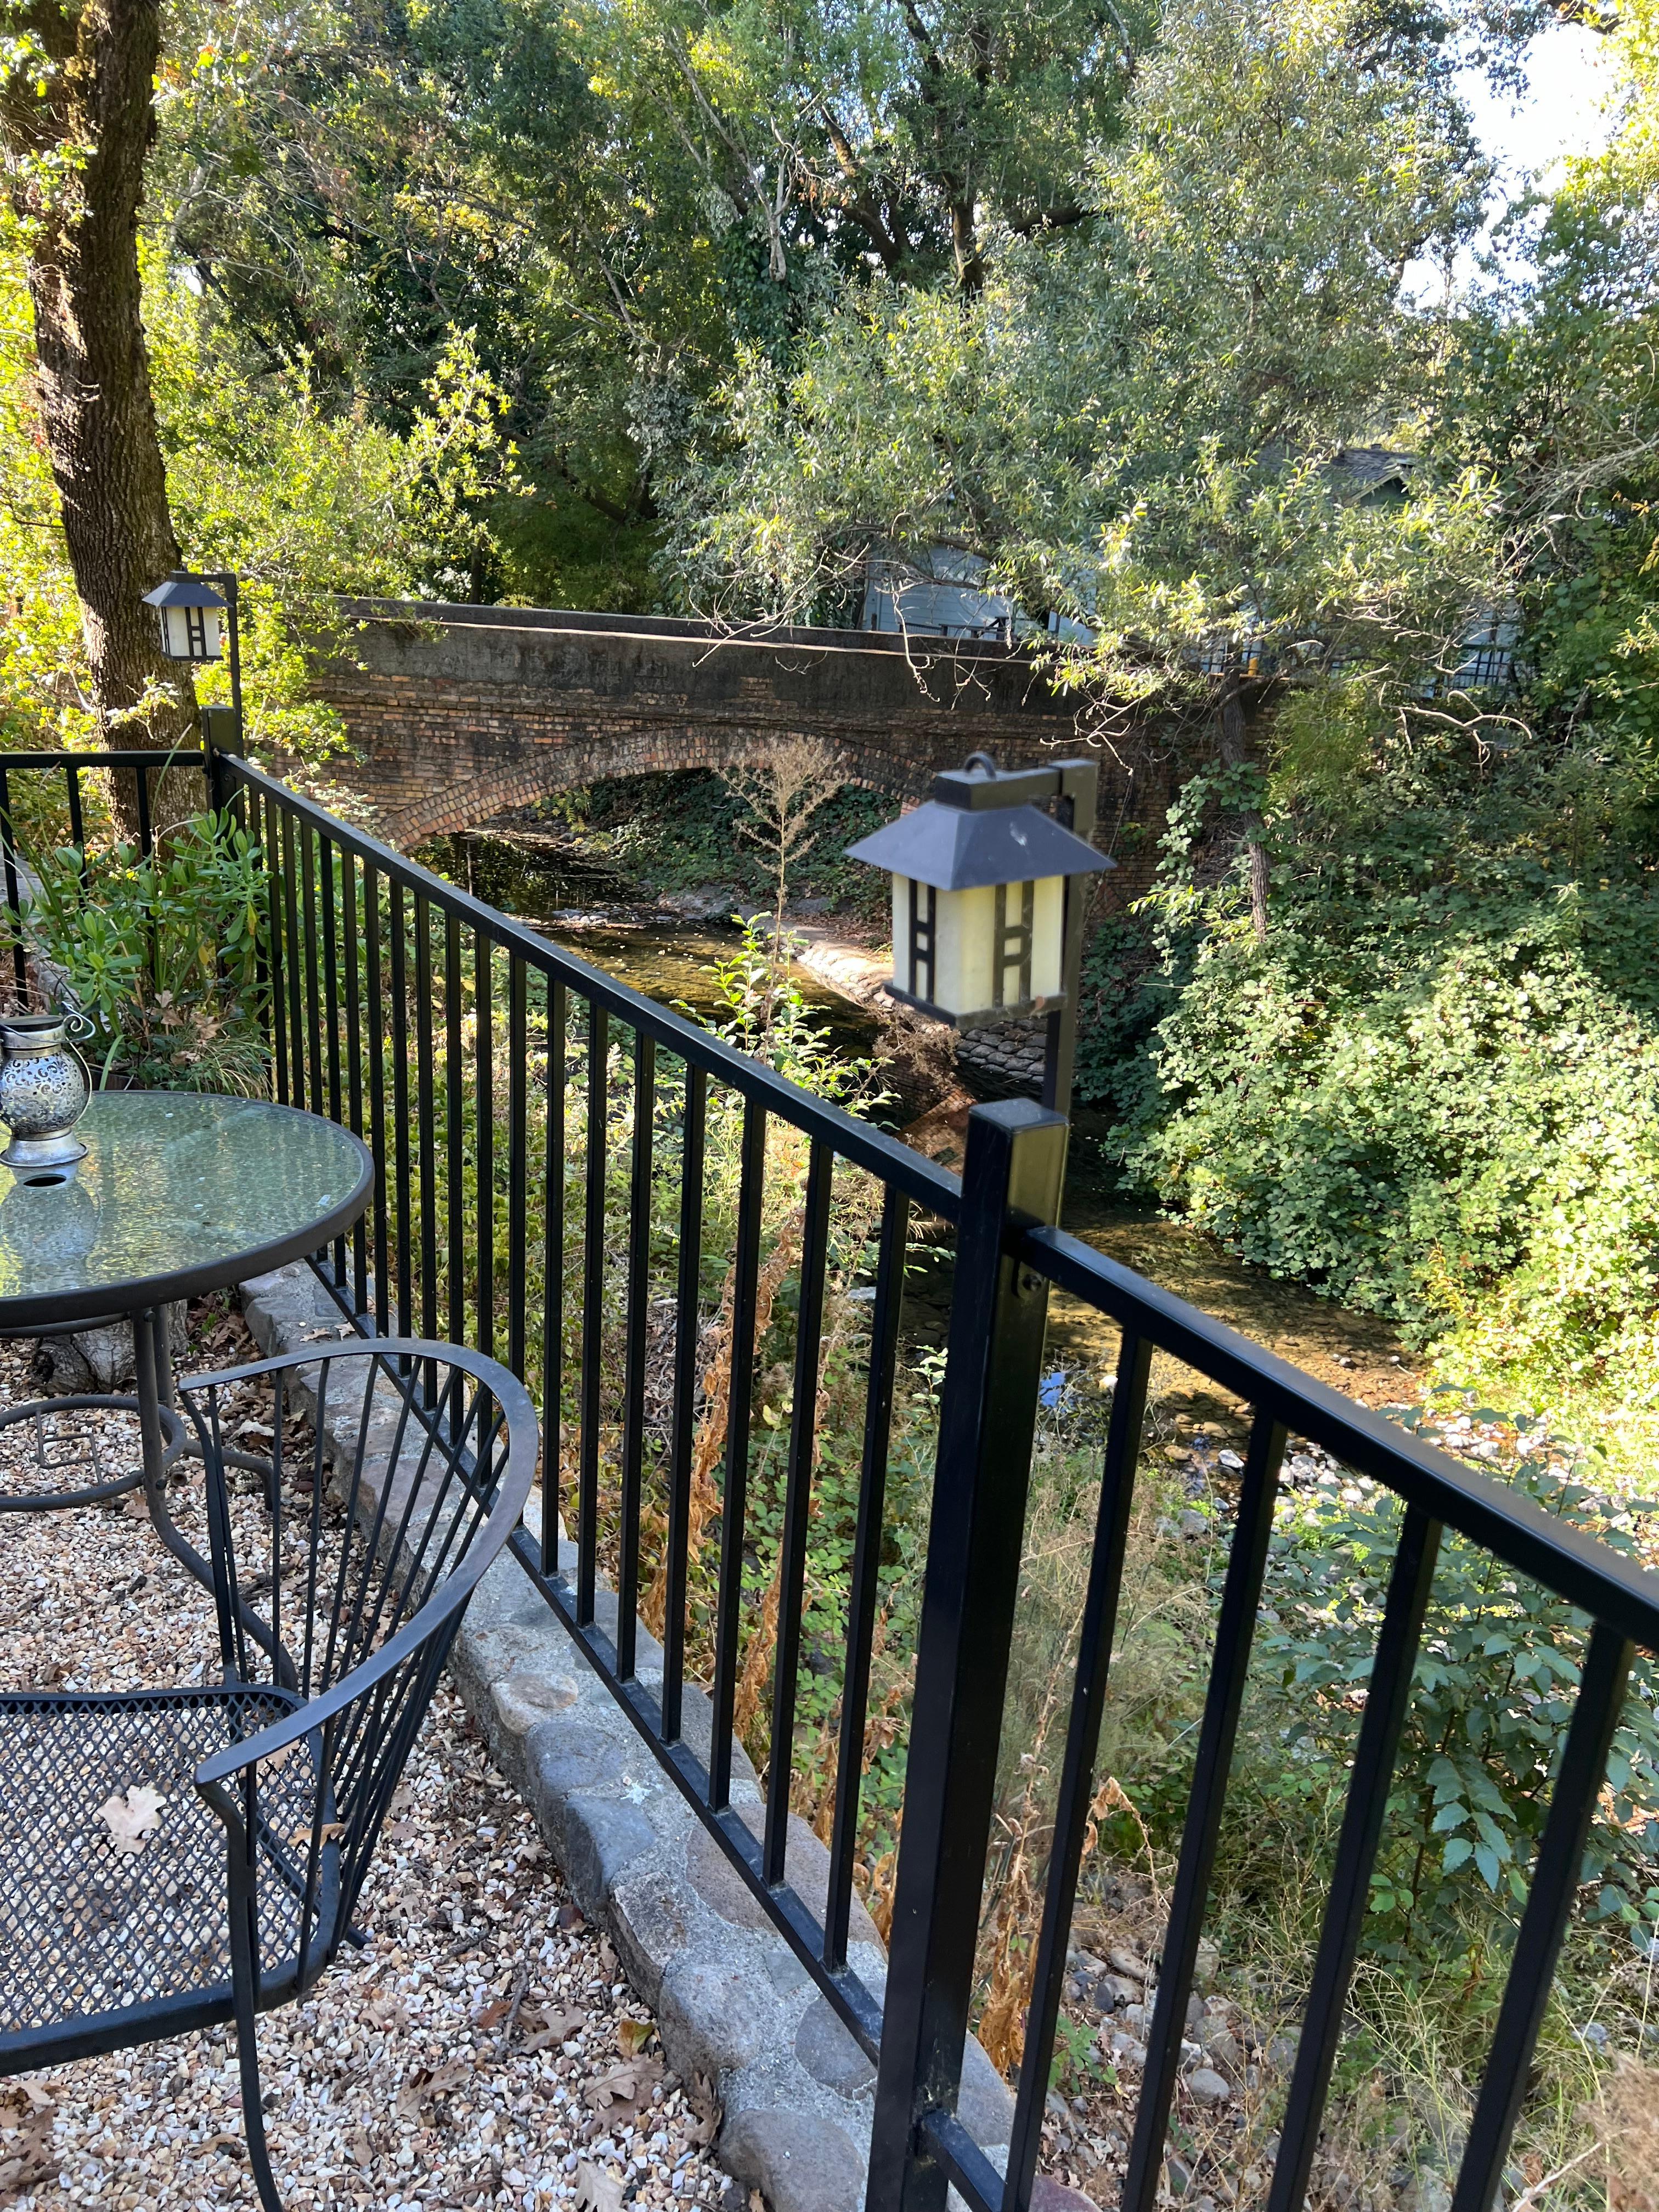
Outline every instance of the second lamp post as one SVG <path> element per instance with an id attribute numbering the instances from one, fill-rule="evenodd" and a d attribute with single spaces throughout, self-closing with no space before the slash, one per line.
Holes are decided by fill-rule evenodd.
<path id="1" fill-rule="evenodd" d="M 1094 826 L 1099 769 L 1092 759 L 1067 760 L 1039 769 L 1000 771 L 988 755 L 975 753 L 962 769 L 937 775 L 930 800 L 850 848 L 848 856 L 883 868 L 892 877 L 894 974 L 885 988 L 898 1000 L 964 1030 L 1040 1013 L 1047 1016 L 1042 1103 L 1057 1112 L 1070 1114 L 1085 900 L 1079 878 L 1115 865 L 1088 842 Z"/>
<path id="2" fill-rule="evenodd" d="M 144 597 L 143 603 L 155 611 L 162 654 L 171 660 L 196 664 L 216 662 L 228 655 L 230 681 L 232 727 L 227 734 L 212 726 L 224 709 L 204 709 L 204 734 L 210 746 L 240 752 L 243 730 L 240 657 L 238 579 L 234 572 L 194 572 L 179 568 Z"/>

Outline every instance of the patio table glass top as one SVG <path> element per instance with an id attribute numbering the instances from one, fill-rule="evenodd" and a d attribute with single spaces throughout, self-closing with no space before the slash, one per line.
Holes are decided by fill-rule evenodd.
<path id="1" fill-rule="evenodd" d="M 358 1218 L 373 1185 L 373 1158 L 360 1139 L 331 1121 L 293 1108 L 219 1095 L 154 1091 L 95 1092 L 75 1132 L 89 1150 L 70 1182 L 35 1186 L 0 1170 L 0 1332 L 140 1309 L 194 1295 L 271 1269 L 322 1248 Z"/>

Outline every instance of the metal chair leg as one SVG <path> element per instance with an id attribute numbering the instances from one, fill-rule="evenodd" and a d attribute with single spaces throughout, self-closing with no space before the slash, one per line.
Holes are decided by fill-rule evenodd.
<path id="1" fill-rule="evenodd" d="M 233 1989 L 244 2129 L 252 2175 L 264 2212 L 284 2212 L 271 2166 L 264 2127 L 256 2033 L 255 1993 L 258 1970 L 252 1900 L 233 1895 L 230 1924 Z"/>

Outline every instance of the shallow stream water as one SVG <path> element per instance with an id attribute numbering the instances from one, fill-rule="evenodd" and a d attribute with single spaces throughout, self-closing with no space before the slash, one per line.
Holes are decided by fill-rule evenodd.
<path id="1" fill-rule="evenodd" d="M 1062 1218 L 1066 1228 L 1098 1249 L 1351 1396 L 1373 1405 L 1396 1404 L 1415 1397 L 1418 1385 L 1407 1350 L 1386 1322 L 1346 1309 L 1235 1259 L 1201 1231 L 1124 1200 L 1085 1111 L 1077 1116 Z M 538 928 L 565 949 L 660 1003 L 685 1006 L 706 1021 L 722 1011 L 711 972 L 739 943 L 736 929 L 711 921 L 678 923 L 647 904 L 621 873 L 556 840 L 531 855 L 519 842 L 468 836 L 448 860 L 449 871 Z M 1063 1295 L 1054 1298 L 1048 1338 L 1053 1358 L 1086 1386 L 1115 1364 L 1119 1332 L 1104 1316 Z M 796 975 L 811 1012 L 842 1052 L 869 1053 L 878 1027 L 866 1011 L 804 970 Z M 1171 1414 L 1229 1426 L 1237 1417 L 1235 1402 L 1170 1366 L 1154 1385 Z M 951 1296 L 948 1267 L 907 1284 L 906 1334 L 942 1342 Z"/>

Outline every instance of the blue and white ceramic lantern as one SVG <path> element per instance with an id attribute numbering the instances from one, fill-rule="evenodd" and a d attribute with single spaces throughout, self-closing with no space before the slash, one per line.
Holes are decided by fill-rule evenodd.
<path id="1" fill-rule="evenodd" d="M 91 1034 L 91 1025 L 80 1012 L 58 1011 L 40 1015 L 0 1017 L 0 1117 L 11 1136 L 0 1162 L 21 1181 L 47 1182 L 67 1181 L 88 1149 L 72 1132 L 89 1102 L 89 1085 L 85 1066 L 70 1040 L 71 1033 Z"/>

